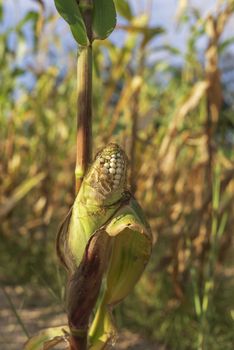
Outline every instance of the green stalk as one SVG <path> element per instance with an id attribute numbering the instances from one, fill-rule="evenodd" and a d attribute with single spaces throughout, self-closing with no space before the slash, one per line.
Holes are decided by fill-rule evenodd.
<path id="1" fill-rule="evenodd" d="M 92 47 L 91 45 L 87 47 L 82 47 L 81 46 L 77 64 L 77 91 L 78 95 L 77 100 L 77 141 L 76 164 L 75 172 L 76 182 L 76 193 L 79 192 L 83 179 L 89 163 L 91 162 L 92 152 Z M 86 329 L 80 334 L 72 334 L 70 341 L 70 350 L 87 350 L 87 342 L 88 330 Z"/>
<path id="2" fill-rule="evenodd" d="M 76 167 L 75 171 L 76 179 L 76 193 L 78 193 L 84 176 L 87 169 L 88 165 L 91 161 L 92 153 L 92 47 L 91 45 L 87 47 L 81 47 L 80 52 L 78 57 L 77 74 L 77 91 L 78 95 L 77 102 L 77 146 Z"/>
<path id="3" fill-rule="evenodd" d="M 82 9 L 82 12 L 90 45 L 85 47 L 80 46 L 77 64 L 77 140 L 76 163 L 75 173 L 76 181 L 76 194 L 78 193 L 88 166 L 92 159 L 92 16 L 93 0 L 83 0 L 79 1 L 79 5 Z M 72 332 L 70 339 L 70 350 L 87 350 L 88 325 L 80 332 Z M 71 280 L 69 277 L 68 286 Z M 80 305 L 80 309 L 82 310 L 82 305 Z M 89 314 L 88 310 L 85 311 Z M 90 311 L 91 314 L 92 309 Z"/>
<path id="4" fill-rule="evenodd" d="M 77 69 L 77 139 L 76 166 L 75 170 L 76 182 L 76 193 L 78 193 L 84 176 L 92 157 L 92 42 L 93 38 L 92 29 L 92 18 L 93 0 L 79 0 L 79 5 L 82 10 L 82 13 L 86 28 L 89 41 L 89 46 L 83 47 L 80 46 L 80 51 L 78 56 Z"/>

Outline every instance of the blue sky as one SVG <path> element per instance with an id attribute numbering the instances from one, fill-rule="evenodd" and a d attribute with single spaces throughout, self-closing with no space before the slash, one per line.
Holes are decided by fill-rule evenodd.
<path id="1" fill-rule="evenodd" d="M 186 27 L 181 28 L 177 28 L 175 15 L 178 6 L 179 0 L 152 0 L 152 15 L 150 23 L 152 25 L 161 25 L 167 29 L 167 33 L 162 40 L 167 43 L 177 43 L 178 47 L 182 47 L 188 33 L 187 32 Z M 5 24 L 9 24 L 16 23 L 28 9 L 37 9 L 37 3 L 33 0 L 3 0 L 3 4 L 5 5 Z M 202 14 L 206 15 L 209 11 L 213 11 L 217 2 L 216 0 L 187 0 L 190 5 L 200 9 Z M 148 0 L 130 0 L 135 11 L 136 12 L 141 12 L 147 5 Z M 224 36 L 227 36 L 234 32 L 234 18 L 232 18 L 227 27 Z M 48 12 L 51 11 L 55 11 L 54 2 L 53 0 L 44 0 Z M 112 36 L 113 40 L 118 34 L 116 30 Z"/>
<path id="2" fill-rule="evenodd" d="M 166 44 L 174 46 L 182 51 L 184 50 L 186 41 L 189 35 L 189 28 L 185 25 L 178 26 L 176 19 L 176 14 L 179 1 L 177 0 L 151 0 L 152 4 L 152 13 L 150 21 L 150 26 L 163 26 L 166 30 L 166 34 L 159 37 L 153 45 L 161 45 Z M 5 10 L 4 15 L 4 21 L 1 28 L 12 26 L 19 21 L 28 10 L 37 10 L 38 6 L 35 0 L 3 0 Z M 61 33 L 63 44 L 62 51 L 53 54 L 53 45 L 50 46 L 51 53 L 50 58 L 45 56 L 37 58 L 47 66 L 49 58 L 51 65 L 51 58 L 53 61 L 53 55 L 56 62 L 59 55 L 59 65 L 63 67 L 66 65 L 66 52 L 72 49 L 76 50 L 76 44 L 71 35 L 66 24 L 63 19 L 59 19 L 57 29 Z M 218 0 L 188 0 L 189 5 L 198 8 L 201 12 L 202 16 L 206 16 L 209 11 L 215 11 Z M 28 41 L 24 47 L 18 50 L 18 57 L 23 58 L 22 63 L 25 67 L 32 61 L 32 56 L 27 54 L 30 50 L 28 46 L 30 42 L 30 27 L 26 27 L 25 32 L 28 38 Z M 142 13 L 149 0 L 130 0 L 135 13 Z M 223 38 L 231 37 L 234 33 L 234 18 L 232 17 L 226 28 Z M 111 38 L 117 45 L 121 45 L 123 34 L 120 30 L 116 30 L 112 33 Z M 46 13 L 55 12 L 54 0 L 44 0 L 46 7 Z M 205 42 L 202 39 L 198 44 L 199 48 L 203 50 L 205 46 Z M 167 53 L 161 54 L 165 60 L 171 60 Z M 16 45 L 12 36 L 12 46 Z M 180 63 L 182 58 L 178 57 L 177 61 Z M 156 53 L 156 59 L 160 54 Z M 122 21 L 119 17 L 117 21 Z M 174 55 L 173 57 L 176 64 L 176 61 Z M 53 40 L 52 35 L 50 40 Z"/>

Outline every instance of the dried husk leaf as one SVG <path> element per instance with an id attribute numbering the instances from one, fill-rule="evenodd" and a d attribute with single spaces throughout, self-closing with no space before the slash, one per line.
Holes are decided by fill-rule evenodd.
<path id="1" fill-rule="evenodd" d="M 158 165 L 164 174 L 170 174 L 175 163 L 175 160 L 177 156 L 178 150 L 178 145 L 174 141 L 176 138 L 178 131 L 182 126 L 185 119 L 189 112 L 193 111 L 199 104 L 204 95 L 209 87 L 209 81 L 198 81 L 194 86 L 188 94 L 185 100 L 178 108 L 171 123 L 168 128 L 168 130 L 163 139 L 159 151 L 159 158 Z"/>
<path id="2" fill-rule="evenodd" d="M 73 329 L 86 332 L 88 323 L 89 323 L 90 311 L 94 307 L 100 290 L 103 274 L 108 264 L 109 254 L 110 239 L 106 232 L 101 229 L 92 235 L 87 245 L 82 261 L 74 273 L 69 280 L 67 288 L 67 312 L 70 329 Z"/>
<path id="3" fill-rule="evenodd" d="M 123 206 L 113 217 L 107 225 L 105 229 L 109 236 L 112 237 L 112 253 L 109 264 L 106 278 L 102 300 L 99 306 L 89 333 L 91 344 L 90 349 L 95 350 L 103 349 L 111 342 L 115 341 L 116 335 L 116 330 L 112 318 L 111 311 L 114 305 L 121 301 L 131 292 L 142 273 L 149 259 L 151 253 L 152 239 L 150 228 L 145 219 L 142 210 L 132 196 L 129 203 Z"/>
<path id="4" fill-rule="evenodd" d="M 36 335 L 31 338 L 27 342 L 24 347 L 24 350 L 46 350 L 54 348 L 56 345 L 63 342 L 66 343 L 69 336 L 69 330 L 68 326 L 64 326 L 54 327 L 43 330 Z"/>

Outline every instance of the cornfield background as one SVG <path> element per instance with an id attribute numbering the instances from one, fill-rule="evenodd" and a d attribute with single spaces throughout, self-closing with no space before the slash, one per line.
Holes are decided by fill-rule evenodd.
<path id="1" fill-rule="evenodd" d="M 169 44 L 162 40 L 167 33 L 165 26 L 158 26 L 157 12 L 151 12 L 154 1 L 139 1 L 136 7 L 126 1 L 120 15 L 116 33 L 110 39 L 94 44 L 94 120 L 93 131 L 95 151 L 109 142 L 116 142 L 123 146 L 130 159 L 129 184 L 145 211 L 152 228 L 154 239 L 153 253 L 146 271 L 132 294 L 116 310 L 118 325 L 142 336 L 153 344 L 153 349 L 234 349 L 234 260 L 233 256 L 234 164 L 234 1 L 213 1 L 211 12 L 205 14 L 194 2 L 178 1 L 176 17 L 172 19 L 176 27 L 187 31 L 186 41 Z M 72 204 L 74 197 L 76 86 L 76 50 L 69 44 L 67 26 L 61 24 L 57 14 L 42 0 L 32 1 L 33 7 L 16 22 L 6 25 L 7 0 L 0 2 L 0 187 L 0 238 L 0 282 L 12 312 L 24 329 L 19 310 L 30 298 L 29 307 L 40 306 L 39 294 L 48 300 L 50 305 L 62 305 L 64 290 L 64 275 L 56 260 L 54 242 L 58 226 Z M 20 305 L 14 305 L 10 295 L 20 289 L 22 297 Z M 0 334 L 4 349 L 6 341 L 3 329 Z M 40 325 L 47 327 L 46 318 Z"/>

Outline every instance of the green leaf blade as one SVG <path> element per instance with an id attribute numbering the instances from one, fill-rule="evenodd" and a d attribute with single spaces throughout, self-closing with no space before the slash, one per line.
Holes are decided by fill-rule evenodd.
<path id="1" fill-rule="evenodd" d="M 74 38 L 79 45 L 84 46 L 88 46 L 88 42 L 89 43 L 86 31 L 86 29 L 82 30 L 84 29 L 81 30 L 81 25 L 80 25 L 77 23 L 73 25 L 70 25 L 70 29 Z"/>
<path id="2" fill-rule="evenodd" d="M 69 25 L 74 38 L 78 44 L 82 45 L 83 46 L 87 46 L 89 42 L 84 21 L 83 20 L 79 7 L 76 1 L 77 0 L 54 0 L 55 4 L 57 10 L 61 16 Z"/>
<path id="3" fill-rule="evenodd" d="M 93 29 L 94 39 L 104 39 L 108 37 L 114 29 L 116 25 L 116 12 L 113 0 L 95 0 L 94 4 L 93 13 Z"/>

